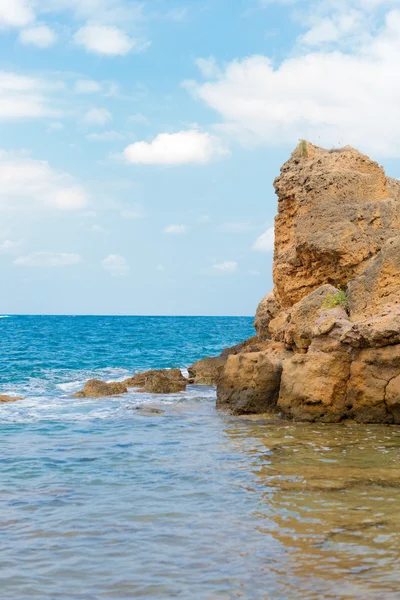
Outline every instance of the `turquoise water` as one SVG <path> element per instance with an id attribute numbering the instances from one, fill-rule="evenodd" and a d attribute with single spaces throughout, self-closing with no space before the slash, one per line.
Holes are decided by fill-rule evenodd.
<path id="1" fill-rule="evenodd" d="M 212 355 L 252 334 L 251 318 L 8 317 L 0 320 L 1 367 L 0 392 L 23 394 L 26 400 L 0 406 L 0 599 L 84 600 L 147 598 L 222 599 L 332 599 L 337 598 L 400 599 L 400 435 L 397 427 L 322 426 L 264 422 L 226 417 L 215 411 L 215 390 L 191 385 L 185 393 L 159 397 L 135 393 L 110 399 L 76 399 L 71 395 L 91 376 L 118 380 L 137 370 L 160 367 L 185 367 L 203 355 Z M 165 412 L 150 416 L 133 409 L 142 403 Z"/>

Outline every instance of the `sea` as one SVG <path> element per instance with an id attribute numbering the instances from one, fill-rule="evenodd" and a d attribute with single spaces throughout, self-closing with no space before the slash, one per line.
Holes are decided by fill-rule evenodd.
<path id="1" fill-rule="evenodd" d="M 215 388 L 189 385 L 186 392 L 158 397 L 133 391 L 120 397 L 89 399 L 73 397 L 89 378 L 117 381 L 147 369 L 180 367 L 183 372 L 197 359 L 212 356 L 254 334 L 251 317 L 6 316 L 0 317 L 0 394 L 20 395 L 25 399 L 0 405 L 0 600 L 127 600 L 133 598 L 215 600 L 223 599 L 320 600 L 343 599 L 400 600 L 400 428 L 395 426 L 344 424 L 303 424 L 256 417 L 239 418 L 222 414 L 215 410 Z"/>

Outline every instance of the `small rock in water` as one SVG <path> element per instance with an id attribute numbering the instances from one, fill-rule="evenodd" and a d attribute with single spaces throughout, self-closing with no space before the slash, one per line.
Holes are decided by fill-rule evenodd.
<path id="1" fill-rule="evenodd" d="M 136 374 L 134 377 L 126 379 L 123 383 L 128 387 L 136 387 L 151 393 L 173 393 L 177 391 L 183 391 L 189 382 L 182 374 L 180 369 L 172 369 L 152 370 L 142 373 Z M 152 391 L 158 386 L 163 388 L 160 392 L 156 391 Z M 153 383 L 150 382 L 154 379 Z"/>
<path id="2" fill-rule="evenodd" d="M 14 396 L 4 395 L 0 395 L 0 403 L 4 403 L 13 402 L 20 400 L 22 400 L 25 398 Z"/>
<path id="3" fill-rule="evenodd" d="M 128 391 L 126 385 L 123 383 L 117 382 L 107 383 L 100 380 L 92 379 L 87 382 L 84 387 L 81 391 L 74 394 L 75 397 L 80 397 L 95 398 L 112 396 L 127 393 Z"/>
<path id="4" fill-rule="evenodd" d="M 142 391 L 155 394 L 167 394 L 180 392 L 186 390 L 187 380 L 183 381 L 177 379 L 173 379 L 167 376 L 163 373 L 159 372 L 147 378 L 144 387 Z"/>

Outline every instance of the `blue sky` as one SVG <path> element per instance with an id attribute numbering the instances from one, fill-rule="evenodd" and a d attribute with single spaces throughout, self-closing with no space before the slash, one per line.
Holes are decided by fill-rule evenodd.
<path id="1" fill-rule="evenodd" d="M 273 221 L 277 206 L 271 183 L 301 137 L 327 147 L 351 144 L 382 163 L 390 176 L 400 177 L 400 76 L 400 0 L 327 0 L 314 2 L 255 0 L 0 0 L 0 264 L 2 279 L 0 313 L 251 315 L 261 297 L 272 288 Z"/>

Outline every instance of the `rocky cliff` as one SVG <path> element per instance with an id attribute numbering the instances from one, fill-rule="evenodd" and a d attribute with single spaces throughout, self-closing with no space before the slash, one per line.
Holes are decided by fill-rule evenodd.
<path id="1" fill-rule="evenodd" d="M 274 410 L 289 418 L 310 421 L 338 422 L 346 418 L 364 422 L 400 423 L 400 182 L 387 177 L 382 167 L 351 147 L 330 151 L 302 142 L 295 150 L 274 183 L 278 201 L 278 214 L 275 221 L 274 288 L 262 301 L 257 310 L 255 325 L 259 343 L 243 344 L 236 353 L 230 353 L 217 374 L 217 406 L 234 414 L 257 413 Z"/>

